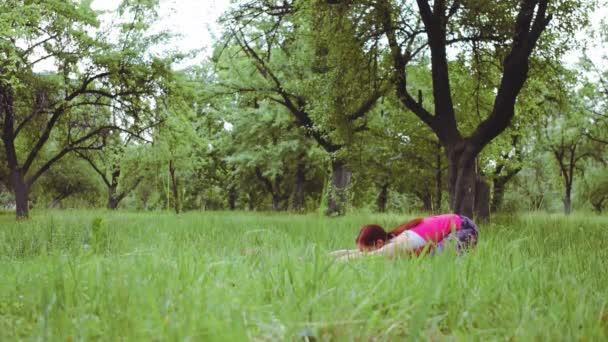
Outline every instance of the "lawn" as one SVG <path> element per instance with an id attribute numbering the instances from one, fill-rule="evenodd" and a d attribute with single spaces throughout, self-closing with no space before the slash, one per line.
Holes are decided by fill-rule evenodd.
<path id="1" fill-rule="evenodd" d="M 169 213 L 139 213 L 95 211 L 35 211 L 32 219 L 16 223 L 12 215 L 0 214 L 0 341 L 27 340 L 150 340 L 239 341 L 302 340 L 301 335 L 311 335 L 321 340 L 459 340 L 552 340 L 608 340 L 608 218 L 590 215 L 569 217 L 529 214 L 518 217 L 496 218 L 492 225 L 482 225 L 478 249 L 457 258 L 451 249 L 433 257 L 395 259 L 368 258 L 338 265 L 325 255 L 332 249 L 352 247 L 360 225 L 373 222 L 391 227 L 413 216 L 359 214 L 333 219 L 319 216 L 236 212 L 187 213 L 179 216 Z"/>

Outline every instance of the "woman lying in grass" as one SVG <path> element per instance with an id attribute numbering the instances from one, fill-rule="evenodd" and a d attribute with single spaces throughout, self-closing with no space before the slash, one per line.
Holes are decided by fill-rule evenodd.
<path id="1" fill-rule="evenodd" d="M 359 257 L 365 255 L 385 255 L 391 257 L 403 254 L 412 254 L 419 255 L 424 252 L 429 252 L 433 253 L 437 250 L 442 250 L 445 242 L 455 238 L 457 251 L 460 252 L 476 245 L 478 237 L 478 231 L 476 226 L 468 217 L 454 214 L 446 214 L 424 218 L 418 218 L 399 226 L 390 232 L 386 232 L 381 226 L 375 224 L 365 225 L 361 230 L 356 240 L 358 250 L 341 250 L 330 253 L 342 261 Z"/>

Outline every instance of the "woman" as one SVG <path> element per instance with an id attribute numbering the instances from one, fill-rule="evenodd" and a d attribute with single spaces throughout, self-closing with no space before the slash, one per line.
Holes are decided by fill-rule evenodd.
<path id="1" fill-rule="evenodd" d="M 346 260 L 359 257 L 368 254 L 378 254 L 392 257 L 401 254 L 412 254 L 419 255 L 424 252 L 434 252 L 442 249 L 446 240 L 455 239 L 458 253 L 462 251 L 475 246 L 478 238 L 478 231 L 476 226 L 468 217 L 454 214 L 443 214 L 422 219 L 418 218 L 399 226 L 390 232 L 386 232 L 381 226 L 373 224 L 364 226 L 356 239 L 358 250 L 342 250 L 331 253 L 332 256 L 337 257 L 341 260 Z"/>

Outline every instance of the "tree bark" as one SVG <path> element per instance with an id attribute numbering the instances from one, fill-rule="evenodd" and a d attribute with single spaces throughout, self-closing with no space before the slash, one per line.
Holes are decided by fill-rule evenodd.
<path id="1" fill-rule="evenodd" d="M 235 186 L 231 186 L 228 196 L 228 202 L 229 210 L 233 211 L 236 210 L 237 191 L 236 187 Z"/>
<path id="2" fill-rule="evenodd" d="M 16 211 L 16 215 L 17 219 L 24 219 L 28 218 L 29 214 L 29 186 L 24 178 L 23 172 L 19 169 L 14 169 L 16 170 L 11 170 L 11 183 L 15 196 Z"/>
<path id="3" fill-rule="evenodd" d="M 449 171 L 449 181 L 448 185 L 450 198 L 450 208 L 454 213 L 466 216 L 470 218 L 474 218 L 475 199 L 475 189 L 477 176 L 475 168 L 475 156 L 477 155 L 470 152 L 471 147 L 465 147 L 461 144 L 455 144 L 457 148 L 446 149 L 448 155 Z"/>
<path id="4" fill-rule="evenodd" d="M 565 192 L 563 201 L 564 207 L 564 211 L 565 215 L 570 215 L 572 210 L 572 205 L 571 198 L 572 186 L 568 184 L 565 188 Z"/>
<path id="5" fill-rule="evenodd" d="M 433 210 L 433 204 L 432 197 L 429 192 L 426 192 L 422 193 L 418 193 L 417 196 L 421 201 L 423 205 L 422 210 L 426 212 L 432 212 Z"/>
<path id="6" fill-rule="evenodd" d="M 111 210 L 116 210 L 121 199 L 117 193 L 118 183 L 120 175 L 120 169 L 115 165 L 112 172 L 110 183 L 106 184 L 108 187 L 108 195 L 107 208 Z"/>
<path id="7" fill-rule="evenodd" d="M 179 214 L 181 210 L 178 187 L 179 186 L 177 177 L 176 176 L 176 169 L 173 160 L 169 160 L 169 169 L 171 180 L 171 184 L 172 192 L 174 200 L 174 209 L 177 214 Z"/>
<path id="8" fill-rule="evenodd" d="M 113 210 L 117 209 L 120 200 L 118 198 L 116 193 L 117 187 L 117 185 L 112 184 L 108 189 L 108 195 L 107 206 L 106 204 L 107 209 Z"/>
<path id="9" fill-rule="evenodd" d="M 143 176 L 138 177 L 131 187 L 127 188 L 125 187 L 122 192 L 118 193 L 117 194 L 118 184 L 120 177 L 121 172 L 117 165 L 115 166 L 112 175 L 111 181 L 107 182 L 106 184 L 108 188 L 108 195 L 107 208 L 111 210 L 117 209 L 121 201 L 130 193 L 136 188 L 143 179 Z"/>
<path id="10" fill-rule="evenodd" d="M 601 214 L 603 210 L 604 205 L 604 201 L 608 198 L 607 196 L 603 196 L 598 199 L 594 200 L 591 200 L 591 203 L 594 209 L 594 210 L 597 214 Z"/>
<path id="11" fill-rule="evenodd" d="M 327 216 L 336 216 L 345 214 L 347 198 L 347 191 L 351 181 L 352 173 L 343 161 L 335 159 L 331 164 L 332 170 L 330 191 L 328 201 L 328 205 Z"/>
<path id="12" fill-rule="evenodd" d="M 489 185 L 482 176 L 478 176 L 475 186 L 475 212 L 474 212 L 476 220 L 480 222 L 485 222 L 489 221 L 490 217 L 490 204 L 491 190 Z"/>
<path id="13" fill-rule="evenodd" d="M 272 201 L 272 211 L 279 211 L 284 208 L 288 208 L 288 201 L 290 197 L 290 190 L 281 192 L 281 184 L 284 178 L 278 175 L 274 181 L 274 182 L 269 178 L 264 176 L 260 168 L 256 167 L 255 172 L 256 176 L 271 195 Z M 281 202 L 285 202 L 283 206 Z"/>
<path id="14" fill-rule="evenodd" d="M 504 193 L 506 189 L 506 184 L 515 176 L 521 171 L 522 167 L 518 167 L 509 171 L 508 171 L 506 175 L 501 176 L 495 175 L 492 180 L 493 184 L 493 191 L 491 203 L 491 212 L 495 212 L 501 209 L 504 197 Z"/>
<path id="15" fill-rule="evenodd" d="M 281 209 L 281 199 L 279 195 L 275 193 L 273 193 L 272 196 L 272 210 L 275 211 L 280 211 Z"/>
<path id="16" fill-rule="evenodd" d="M 248 195 L 248 210 L 250 211 L 254 211 L 256 208 L 256 196 L 252 193 L 254 192 L 250 192 Z"/>
<path id="17" fill-rule="evenodd" d="M 386 183 L 381 186 L 380 192 L 377 199 L 377 204 L 378 210 L 381 214 L 382 213 L 386 212 L 386 210 L 389 194 L 389 185 L 390 184 Z"/>
<path id="18" fill-rule="evenodd" d="M 29 185 L 25 178 L 25 173 L 28 172 L 19 166 L 15 144 L 15 129 L 14 104 L 13 91 L 11 87 L 0 83 L 0 110 L 3 114 L 2 131 L 1 133 L 6 155 L 6 160 L 10 175 L 9 176 L 10 186 L 15 195 L 16 215 L 16 219 L 24 219 L 28 217 L 29 213 Z"/>
<path id="19" fill-rule="evenodd" d="M 442 147 L 440 143 L 437 143 L 437 152 L 436 159 L 437 157 L 436 174 L 436 186 L 435 205 L 434 212 L 441 212 L 442 202 L 442 198 L 443 182 L 442 184 L 443 176 L 442 154 L 441 156 L 442 151 Z"/>
<path id="20" fill-rule="evenodd" d="M 54 198 L 51 203 L 51 208 L 57 209 L 57 208 L 61 209 L 62 207 L 62 201 L 72 195 L 72 193 L 63 193 L 65 194 L 61 194 Z"/>

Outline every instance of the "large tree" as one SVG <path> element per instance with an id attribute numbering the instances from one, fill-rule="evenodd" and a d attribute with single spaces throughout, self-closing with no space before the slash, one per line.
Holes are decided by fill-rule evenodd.
<path id="1" fill-rule="evenodd" d="M 454 212 L 472 216 L 475 210 L 476 158 L 485 147 L 508 127 L 514 115 L 517 98 L 525 83 L 532 63 L 539 55 L 534 55 L 535 51 L 545 53 L 549 58 L 543 58 L 548 64 L 561 54 L 575 28 L 585 23 L 588 6 L 580 1 L 523 0 L 516 5 L 513 1 L 473 1 L 417 0 L 415 7 L 410 1 L 400 2 L 381 0 L 376 3 L 375 8 L 381 28 L 387 39 L 393 62 L 393 78 L 397 95 L 404 107 L 414 113 L 433 130 L 445 149 L 449 164 L 449 186 L 450 207 Z M 451 85 L 450 52 L 463 59 L 478 58 L 484 62 L 477 71 L 487 70 L 499 60 L 499 81 L 495 83 L 495 94 L 492 108 L 485 114 L 485 118 L 467 134 L 458 124 L 470 113 L 457 113 L 458 103 L 469 99 L 454 98 L 454 90 Z M 416 57 L 426 54 L 430 55 L 430 69 L 432 87 L 433 109 L 429 109 L 413 96 L 411 86 L 408 82 L 408 66 L 416 61 Z M 553 15 L 559 18 L 555 25 L 550 25 Z M 550 32 L 541 39 L 547 28 Z"/>
<path id="2" fill-rule="evenodd" d="M 360 6 L 353 10 L 348 4 L 332 6 L 320 1 L 286 1 L 279 3 L 268 1 L 258 2 L 244 1 L 225 17 L 226 29 L 226 39 L 219 47 L 217 57 L 219 69 L 231 71 L 231 77 L 222 77 L 221 82 L 226 89 L 242 93 L 257 93 L 260 98 L 267 98 L 285 107 L 301 128 L 331 156 L 331 175 L 328 214 L 343 214 L 347 188 L 351 178 L 350 162 L 344 156 L 344 150 L 353 140 L 356 133 L 364 128 L 360 120 L 370 111 L 385 92 L 382 70 L 379 66 L 378 44 L 367 46 L 367 37 L 359 36 L 358 22 L 351 22 L 349 18 L 359 15 L 365 15 L 365 7 Z M 243 59 L 249 62 L 247 66 L 240 63 Z"/>
<path id="3" fill-rule="evenodd" d="M 124 2 L 117 13 L 124 22 L 115 29 L 100 26 L 97 13 L 90 8 L 90 1 L 37 0 L 33 1 L 12 0 L 0 2 L 0 129 L 10 176 L 10 184 L 15 195 L 17 218 L 28 217 L 28 200 L 30 188 L 52 165 L 70 152 L 97 149 L 101 148 L 110 132 L 124 129 L 123 123 L 142 127 L 146 127 L 146 115 L 152 103 L 146 99 L 159 92 L 159 80 L 169 74 L 169 62 L 149 54 L 149 48 L 165 39 L 165 34 L 147 34 L 148 30 L 154 19 L 156 2 L 141 0 Z M 46 73 L 39 72 L 43 61 L 52 62 L 51 71 Z M 44 161 L 40 158 L 44 149 L 52 151 L 52 156 Z M 49 144 L 52 135 L 56 144 Z"/>

